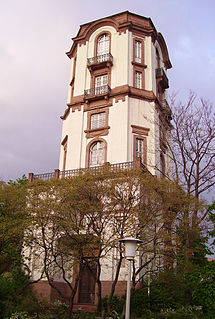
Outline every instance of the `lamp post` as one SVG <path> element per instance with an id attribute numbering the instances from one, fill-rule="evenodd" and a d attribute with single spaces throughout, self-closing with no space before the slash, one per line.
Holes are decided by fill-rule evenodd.
<path id="1" fill-rule="evenodd" d="M 129 261 L 128 266 L 128 275 L 127 284 L 126 303 L 126 308 L 125 319 L 129 319 L 130 317 L 130 299 L 131 281 L 131 264 L 136 254 L 136 247 L 137 243 L 141 243 L 144 241 L 133 238 L 125 238 L 118 241 L 125 244 L 125 256 L 128 261 Z"/>

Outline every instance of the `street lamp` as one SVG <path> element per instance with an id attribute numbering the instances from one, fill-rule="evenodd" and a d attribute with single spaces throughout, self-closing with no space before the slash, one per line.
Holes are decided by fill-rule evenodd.
<path id="1" fill-rule="evenodd" d="M 126 308 L 125 319 L 129 319 L 130 317 L 130 298 L 131 280 L 131 262 L 133 261 L 136 254 L 136 247 L 137 243 L 144 243 L 142 242 L 144 241 L 133 238 L 126 238 L 119 240 L 120 243 L 124 243 L 125 245 L 125 256 L 128 261 L 129 261 L 128 268 L 127 290 L 126 299 Z"/>

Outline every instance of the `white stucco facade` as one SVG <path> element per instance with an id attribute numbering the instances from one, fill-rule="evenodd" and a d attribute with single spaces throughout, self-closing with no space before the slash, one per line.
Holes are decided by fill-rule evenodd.
<path id="1" fill-rule="evenodd" d="M 132 162 L 136 163 L 141 161 L 144 167 L 153 175 L 162 176 L 171 175 L 171 162 L 168 147 L 171 129 L 171 113 L 167 100 L 167 93 L 168 85 L 167 71 L 171 66 L 166 45 L 162 36 L 155 28 L 150 18 L 146 18 L 126 11 L 118 14 L 81 25 L 70 50 L 67 54 L 70 59 L 70 66 L 71 70 L 68 88 L 67 106 L 62 117 L 62 135 L 58 175 L 60 171 L 64 171 L 88 168 L 104 165 L 106 163 L 115 164 Z M 109 250 L 102 260 L 102 267 L 100 279 L 104 285 L 102 295 L 106 296 L 105 289 L 109 289 L 115 276 L 119 252 L 116 247 Z M 30 261 L 29 267 L 32 271 L 32 279 L 37 280 L 41 275 L 41 259 L 44 253 L 39 249 L 35 249 L 23 252 Z M 127 262 L 123 262 L 118 281 L 124 284 L 116 293 L 124 294 L 125 284 L 127 277 Z M 60 284 L 63 283 L 62 274 L 53 269 L 53 280 L 59 284 L 58 289 L 65 289 Z M 75 273 L 68 262 L 69 281 Z M 136 264 L 141 263 L 138 255 L 135 260 Z M 47 278 L 44 274 L 44 281 L 47 282 Z M 75 302 L 79 305 L 78 296 Z M 78 295 L 82 288 L 78 287 Z M 107 233 L 110 226 L 108 224 Z M 42 288 L 38 288 L 39 293 Z M 93 306 L 97 303 L 93 301 Z"/>
<path id="2" fill-rule="evenodd" d="M 166 100 L 168 84 L 166 76 L 167 69 L 171 67 L 165 43 L 162 36 L 156 31 L 150 19 L 131 14 L 127 12 L 81 26 L 77 36 L 68 55 L 71 60 L 71 76 L 69 82 L 67 108 L 62 118 L 63 122 L 62 129 L 62 140 L 59 165 L 60 171 L 89 167 L 95 165 L 90 162 L 90 146 L 97 141 L 103 141 L 105 145 L 105 154 L 102 164 L 107 161 L 111 164 L 134 161 L 137 154 L 135 154 L 137 148 L 135 137 L 143 141 L 141 156 L 141 160 L 152 174 L 159 174 L 162 170 L 160 160 L 161 152 L 164 159 L 166 174 L 169 169 L 166 149 L 162 149 L 160 141 L 161 137 L 161 120 L 163 129 L 169 130 L 171 126 L 169 121 L 171 114 Z M 109 35 L 109 53 L 112 57 L 112 62 L 107 57 L 104 63 L 93 62 L 89 65 L 88 58 L 96 58 L 96 49 L 99 38 L 103 35 Z M 87 96 L 85 90 L 93 90 L 95 86 L 95 77 L 107 75 L 109 91 L 98 95 L 94 90 Z M 107 111 L 106 125 L 96 130 L 90 128 L 91 114 Z M 141 57 L 139 62 L 135 62 L 135 47 L 137 41 L 141 44 Z M 119 31 L 120 25 L 124 19 L 133 24 Z M 134 80 L 137 72 L 141 78 L 141 87 L 137 87 Z M 156 75 L 157 69 L 160 69 L 160 76 Z M 136 22 L 138 29 L 133 27 Z M 162 100 L 158 95 L 162 95 Z M 169 113 L 169 118 L 165 115 Z"/>

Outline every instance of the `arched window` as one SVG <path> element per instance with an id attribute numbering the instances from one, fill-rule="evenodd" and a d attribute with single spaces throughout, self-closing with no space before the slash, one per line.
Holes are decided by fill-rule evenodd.
<path id="1" fill-rule="evenodd" d="M 105 34 L 107 33 L 103 34 L 98 38 L 97 43 L 97 56 L 109 53 L 109 42 L 110 44 L 109 34 Z"/>
<path id="2" fill-rule="evenodd" d="M 89 167 L 99 166 L 104 164 L 105 160 L 105 146 L 104 142 L 100 141 L 96 141 L 98 142 L 93 143 L 90 148 L 90 152 Z"/>

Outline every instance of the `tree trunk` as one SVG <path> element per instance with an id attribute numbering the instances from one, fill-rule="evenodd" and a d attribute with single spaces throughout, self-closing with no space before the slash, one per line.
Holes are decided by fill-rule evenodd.
<path id="1" fill-rule="evenodd" d="M 120 258 L 117 266 L 115 278 L 112 284 L 110 295 L 109 295 L 107 303 L 107 314 L 109 315 L 111 312 L 111 304 L 113 296 L 115 291 L 116 285 L 117 284 L 119 275 L 122 262 L 123 256 L 122 258 L 122 253 L 120 253 Z"/>

